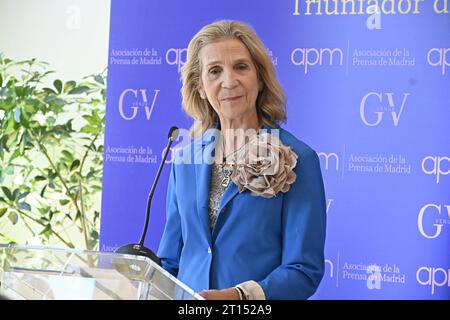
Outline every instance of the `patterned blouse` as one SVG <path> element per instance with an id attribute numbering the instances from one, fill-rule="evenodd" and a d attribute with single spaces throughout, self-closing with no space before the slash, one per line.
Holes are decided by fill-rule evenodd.
<path id="1" fill-rule="evenodd" d="M 208 214 L 209 212 L 210 225 L 212 231 L 216 222 L 221 201 L 223 194 L 228 186 L 224 187 L 222 184 L 223 180 L 228 177 L 230 183 L 231 181 L 232 166 L 226 166 L 223 168 L 218 164 L 214 163 L 212 168 L 211 181 L 209 195 Z"/>

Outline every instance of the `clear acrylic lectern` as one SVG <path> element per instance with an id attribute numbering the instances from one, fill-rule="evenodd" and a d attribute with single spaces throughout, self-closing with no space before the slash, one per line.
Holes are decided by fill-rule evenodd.
<path id="1" fill-rule="evenodd" d="M 5 245 L 0 245 L 0 294 L 9 299 L 42 300 L 71 300 L 75 299 L 92 300 L 202 300 L 204 299 L 158 265 L 146 257 L 105 252 L 31 246 Z"/>

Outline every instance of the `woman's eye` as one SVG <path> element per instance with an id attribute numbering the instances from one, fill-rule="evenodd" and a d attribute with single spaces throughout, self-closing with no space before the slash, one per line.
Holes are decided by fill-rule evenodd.
<path id="1" fill-rule="evenodd" d="M 218 68 L 213 68 L 209 70 L 209 74 L 214 75 L 216 75 L 220 73 L 220 69 Z"/>
<path id="2" fill-rule="evenodd" d="M 249 67 L 245 64 L 239 64 L 238 67 L 239 70 L 244 70 L 248 68 Z"/>

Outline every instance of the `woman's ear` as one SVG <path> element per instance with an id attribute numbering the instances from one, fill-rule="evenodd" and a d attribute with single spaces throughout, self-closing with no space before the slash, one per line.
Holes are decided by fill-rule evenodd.
<path id="1" fill-rule="evenodd" d="M 201 99 L 206 99 L 206 95 L 204 91 L 200 86 L 198 89 L 198 91 L 200 95 Z"/>

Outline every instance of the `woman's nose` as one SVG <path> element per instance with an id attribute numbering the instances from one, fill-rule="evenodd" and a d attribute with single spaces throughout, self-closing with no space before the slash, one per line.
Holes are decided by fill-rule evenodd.
<path id="1" fill-rule="evenodd" d="M 223 77 L 222 86 L 225 88 L 233 88 L 237 86 L 238 85 L 238 81 L 237 77 L 235 73 L 231 71 L 226 71 L 223 73 Z"/>

